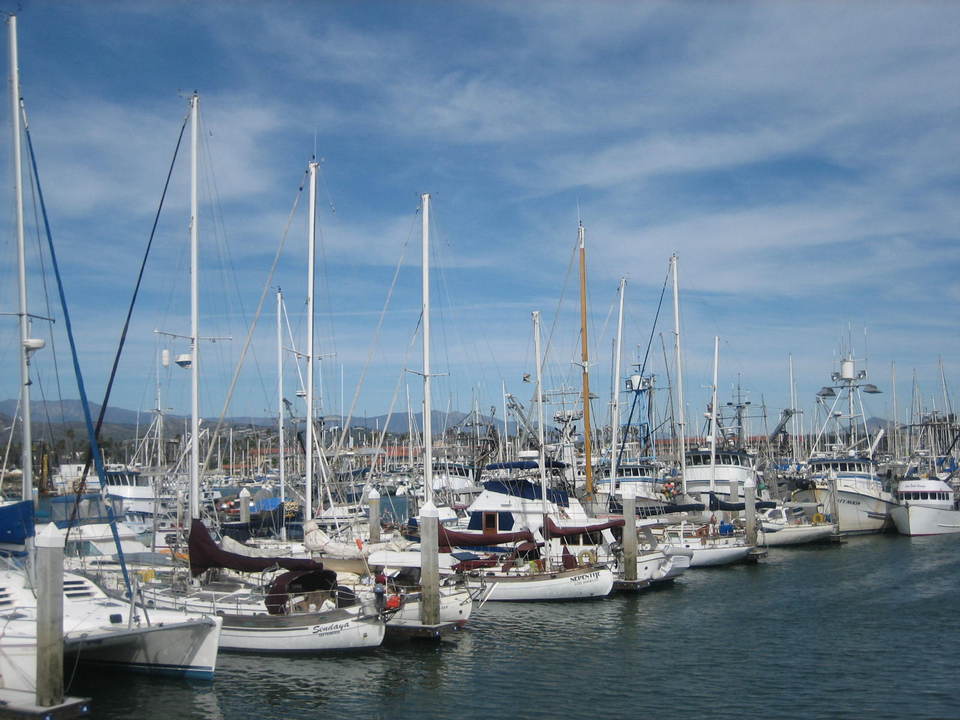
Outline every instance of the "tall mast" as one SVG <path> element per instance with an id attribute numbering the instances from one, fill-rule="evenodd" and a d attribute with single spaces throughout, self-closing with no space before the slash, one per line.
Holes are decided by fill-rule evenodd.
<path id="1" fill-rule="evenodd" d="M 790 419 L 790 423 L 791 445 L 793 460 L 796 461 L 800 455 L 798 443 L 797 422 L 796 417 L 798 413 L 796 402 L 792 354 L 788 354 L 789 374 L 789 398 L 790 408 L 793 413 Z"/>
<path id="2" fill-rule="evenodd" d="M 424 395 L 423 402 L 424 448 L 424 505 L 420 508 L 421 564 L 421 597 L 420 622 L 427 626 L 439 623 L 440 610 L 439 587 L 439 528 L 438 511 L 433 501 L 432 472 L 432 420 L 430 352 L 429 259 L 429 208 L 430 194 L 421 195 L 422 205 L 422 278 L 423 368 Z"/>
<path id="3" fill-rule="evenodd" d="M 542 497 L 542 510 L 546 518 L 548 510 L 547 495 L 547 483 L 545 463 L 545 447 L 544 426 L 545 422 L 543 402 L 542 377 L 541 338 L 540 317 L 539 311 L 534 311 L 532 315 L 534 327 L 534 333 L 536 364 L 536 395 L 538 411 L 538 434 L 540 478 Z M 549 557 L 546 547 L 544 555 Z M 544 531 L 546 525 L 544 519 Z"/>
<path id="4" fill-rule="evenodd" d="M 680 329 L 678 270 L 678 256 L 674 253 L 669 261 L 672 267 L 673 286 L 674 326 L 676 363 L 678 427 L 679 431 L 679 454 L 681 473 L 682 492 L 686 496 L 687 489 L 685 471 L 686 467 L 685 452 L 685 417 L 683 387 L 682 360 Z"/>
<path id="5" fill-rule="evenodd" d="M 18 268 L 20 355 L 20 392 L 22 447 L 21 465 L 22 469 L 22 500 L 33 500 L 32 455 L 32 429 L 30 395 L 29 351 L 30 318 L 28 314 L 22 176 L 20 96 L 17 38 L 17 16 L 11 15 L 8 19 L 10 58 L 11 116 L 13 138 L 14 182 L 16 205 L 16 220 Z"/>
<path id="6" fill-rule="evenodd" d="M 587 500 L 593 500 L 592 446 L 591 433 L 588 344 L 587 327 L 586 270 L 584 228 L 581 222 L 578 228 L 579 254 L 581 329 L 581 360 L 582 370 L 584 441 L 585 477 L 586 481 L 585 493 Z"/>
<path id="7" fill-rule="evenodd" d="M 313 406 L 314 390 L 314 312 L 316 221 L 317 162 L 312 160 L 309 164 L 308 245 L 307 327 L 306 431 L 305 503 L 303 519 L 306 523 L 312 517 L 314 426 L 314 410 Z"/>
<path id="8" fill-rule="evenodd" d="M 891 377 L 893 412 L 893 456 L 894 460 L 900 460 L 899 433 L 899 424 L 896 389 L 896 375 L 895 360 L 891 364 Z"/>
<path id="9" fill-rule="evenodd" d="M 276 322 L 277 340 L 278 399 L 278 462 L 280 489 L 281 515 L 280 521 L 281 527 L 281 539 L 286 541 L 285 512 L 285 453 L 284 428 L 283 379 L 283 353 L 282 320 L 283 299 L 282 291 L 278 286 L 277 295 L 277 318 Z"/>
<path id="10" fill-rule="evenodd" d="M 429 217 L 430 195 L 425 193 L 421 195 L 422 203 L 422 316 L 423 338 L 423 406 L 424 480 L 424 496 L 425 504 L 433 504 L 432 472 L 432 416 L 430 362 L 430 316 L 429 251 Z"/>
<path id="11" fill-rule="evenodd" d="M 614 370 L 611 385 L 611 452 L 609 486 L 609 495 L 614 496 L 617 473 L 620 417 L 619 396 L 619 386 L 621 367 L 622 334 L 623 326 L 623 308 L 626 282 L 626 278 L 621 278 L 619 286 L 619 301 L 617 333 L 614 354 Z"/>
<path id="12" fill-rule="evenodd" d="M 718 400 L 717 396 L 718 374 L 719 346 L 719 337 L 715 335 L 715 347 L 713 369 L 712 396 L 711 401 L 711 469 L 710 488 L 711 492 L 716 491 L 716 448 L 718 427 L 717 404 Z M 732 497 L 730 501 L 735 501 Z"/>
<path id="13" fill-rule="evenodd" d="M 191 256 L 191 427 L 191 464 L 190 509 L 191 519 L 197 519 L 200 515 L 200 498 L 199 477 L 200 473 L 199 420 L 199 250 L 198 227 L 198 181 L 199 97 L 195 92 L 191 98 L 191 212 L 190 220 Z"/>

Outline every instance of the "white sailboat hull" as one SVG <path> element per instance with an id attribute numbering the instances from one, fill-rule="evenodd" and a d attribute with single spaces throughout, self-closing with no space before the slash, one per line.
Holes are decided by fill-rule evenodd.
<path id="1" fill-rule="evenodd" d="M 583 599 L 603 597 L 611 592 L 614 580 L 613 572 L 608 568 L 602 567 L 584 568 L 546 573 L 519 574 L 488 572 L 481 577 L 471 577 L 469 581 L 471 587 L 486 588 L 486 601 L 542 601 Z"/>
<path id="2" fill-rule="evenodd" d="M 764 524 L 759 537 L 759 544 L 769 547 L 795 545 L 825 541 L 833 535 L 835 528 L 831 525 L 796 525 L 780 526 Z"/>
<path id="3" fill-rule="evenodd" d="M 444 588 L 440 589 L 440 604 L 439 623 L 453 623 L 459 626 L 465 625 L 472 614 L 473 604 L 472 595 L 466 587 L 460 587 L 451 591 Z M 420 593 L 405 596 L 400 609 L 387 620 L 387 624 L 394 627 L 421 627 L 420 612 Z"/>
<path id="4" fill-rule="evenodd" d="M 737 563 L 746 559 L 753 547 L 742 542 L 733 540 L 729 542 L 708 540 L 708 544 L 702 544 L 699 538 L 688 538 L 681 543 L 660 544 L 661 548 L 666 554 L 689 555 L 689 568 L 715 566 Z"/>
<path id="5" fill-rule="evenodd" d="M 379 617 L 367 615 L 359 607 L 316 613 L 308 613 L 283 616 L 274 616 L 266 614 L 248 615 L 225 615 L 220 641 L 220 648 L 227 651 L 265 653 L 314 653 L 375 647 L 382 643 L 385 630 L 384 623 Z"/>
<path id="6" fill-rule="evenodd" d="M 223 621 L 219 618 L 208 617 L 184 620 L 181 613 L 152 613 L 150 626 L 137 628 L 127 632 L 114 630 L 103 634 L 81 630 L 64 633 L 64 652 L 66 656 L 75 655 L 84 662 L 119 667 L 127 670 L 180 675 L 196 678 L 211 678 L 214 674 L 218 649 L 217 633 L 211 630 Z"/>
<path id="7" fill-rule="evenodd" d="M 960 510 L 930 507 L 916 504 L 896 505 L 889 511 L 899 534 L 911 536 L 934 535 L 960 533 Z"/>

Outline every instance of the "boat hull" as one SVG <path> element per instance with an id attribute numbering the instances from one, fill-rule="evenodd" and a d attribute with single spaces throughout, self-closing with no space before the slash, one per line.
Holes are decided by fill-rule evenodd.
<path id="1" fill-rule="evenodd" d="M 461 627 L 466 624 L 472 614 L 473 604 L 472 596 L 467 588 L 463 587 L 447 592 L 443 587 L 440 592 L 440 604 L 439 623 L 453 623 Z M 400 609 L 387 620 L 388 625 L 394 627 L 406 627 L 413 628 L 421 626 L 420 613 L 421 604 L 419 592 L 405 597 Z"/>
<path id="2" fill-rule="evenodd" d="M 872 493 L 859 491 L 854 488 L 845 488 L 841 486 L 837 492 L 838 531 L 842 534 L 866 534 L 884 532 L 892 526 L 890 512 L 894 505 L 893 501 Z M 822 505 L 828 513 L 831 506 L 831 494 L 828 489 L 818 487 L 797 493 L 796 500 Z"/>
<path id="3" fill-rule="evenodd" d="M 212 678 L 216 667 L 221 618 L 207 617 L 184 621 L 181 614 L 179 622 L 169 622 L 169 616 L 176 618 L 176 613 L 152 613 L 150 627 L 136 628 L 127 632 L 112 630 L 102 634 L 86 631 L 67 632 L 64 636 L 64 653 L 66 657 L 76 656 L 85 663 L 121 667 L 125 670 L 185 676 L 195 678 Z"/>
<path id="4" fill-rule="evenodd" d="M 485 587 L 485 601 L 537 601 L 574 600 L 604 597 L 610 593 L 613 587 L 614 577 L 612 570 L 605 567 L 593 567 L 549 573 L 517 574 L 489 572 L 479 576 L 470 578 L 470 586 L 479 588 Z"/>
<path id="5" fill-rule="evenodd" d="M 247 615 L 224 615 L 224 624 L 220 639 L 220 649 L 233 652 L 276 653 L 316 653 L 377 647 L 382 643 L 385 630 L 384 622 L 379 617 L 365 614 L 358 608 L 348 608 L 335 611 L 278 616 L 265 614 Z"/>
<path id="6" fill-rule="evenodd" d="M 798 525 L 777 527 L 764 525 L 760 534 L 759 544 L 769 547 L 774 547 L 795 545 L 827 541 L 834 533 L 834 527 L 830 525 Z"/>
<path id="7" fill-rule="evenodd" d="M 893 506 L 890 513 L 897 530 L 901 534 L 911 536 L 950 534 L 960 533 L 960 510 L 929 507 L 913 504 Z"/>

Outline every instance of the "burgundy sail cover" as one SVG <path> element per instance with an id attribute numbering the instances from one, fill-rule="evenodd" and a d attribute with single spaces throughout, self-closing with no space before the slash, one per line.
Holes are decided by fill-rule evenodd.
<path id="1" fill-rule="evenodd" d="M 502 544 L 523 541 L 534 541 L 532 533 L 528 530 L 516 532 L 496 533 L 462 532 L 450 530 L 439 526 L 438 545 L 444 547 L 473 547 Z"/>
<path id="2" fill-rule="evenodd" d="M 310 559 L 250 557 L 226 551 L 217 546 L 200 520 L 193 519 L 188 544 L 191 573 L 195 578 L 210 568 L 224 568 L 240 572 L 258 572 L 277 566 L 287 570 L 313 571 L 323 569 L 323 565 Z"/>
<path id="3" fill-rule="evenodd" d="M 550 517 L 546 515 L 546 527 L 550 535 L 556 537 L 562 537 L 600 531 L 615 527 L 621 527 L 625 525 L 625 521 L 621 518 L 614 519 L 604 522 L 591 525 L 579 526 L 557 526 Z"/>

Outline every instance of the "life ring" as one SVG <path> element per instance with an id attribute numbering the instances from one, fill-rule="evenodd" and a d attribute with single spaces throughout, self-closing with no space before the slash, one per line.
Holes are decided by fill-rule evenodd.
<path id="1" fill-rule="evenodd" d="M 585 550 L 580 552 L 578 556 L 578 560 L 581 565 L 591 565 L 597 562 L 597 555 L 595 551 L 589 550 Z"/>
<path id="2" fill-rule="evenodd" d="M 812 520 L 813 524 L 819 524 L 824 523 L 826 519 L 824 515 L 818 512 L 813 515 Z"/>

